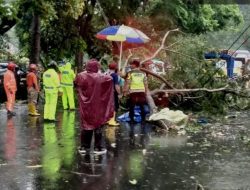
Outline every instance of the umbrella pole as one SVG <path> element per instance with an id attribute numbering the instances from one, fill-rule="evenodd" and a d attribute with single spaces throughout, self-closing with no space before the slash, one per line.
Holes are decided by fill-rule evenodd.
<path id="1" fill-rule="evenodd" d="M 123 49 L 123 43 L 121 40 L 120 49 L 120 54 L 119 61 L 118 70 L 122 69 L 121 68 L 122 55 Z"/>

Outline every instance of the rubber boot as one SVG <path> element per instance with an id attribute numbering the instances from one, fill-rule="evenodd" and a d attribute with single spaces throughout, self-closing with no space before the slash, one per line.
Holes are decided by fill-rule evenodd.
<path id="1" fill-rule="evenodd" d="M 40 116 L 39 112 L 38 114 L 37 112 L 35 104 L 32 103 L 31 106 L 31 114 L 29 115 L 36 116 Z"/>
<path id="2" fill-rule="evenodd" d="M 108 125 L 114 126 L 118 126 L 120 124 L 118 123 L 117 123 L 115 119 L 116 117 L 115 118 L 116 114 L 114 111 L 113 117 L 108 121 Z"/>
<path id="3" fill-rule="evenodd" d="M 32 104 L 30 103 L 28 103 L 28 114 L 31 115 L 32 115 Z"/>

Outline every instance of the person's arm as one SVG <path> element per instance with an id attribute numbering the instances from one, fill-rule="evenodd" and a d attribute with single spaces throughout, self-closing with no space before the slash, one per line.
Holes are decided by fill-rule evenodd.
<path id="1" fill-rule="evenodd" d="M 114 75 L 113 78 L 115 86 L 115 89 L 118 94 L 122 93 L 121 92 L 119 82 L 119 76 L 118 75 Z"/>
<path id="2" fill-rule="evenodd" d="M 37 91 L 39 92 L 40 90 L 38 84 L 38 80 L 36 75 L 34 73 L 33 78 L 33 83 L 36 90 Z"/>
<path id="3" fill-rule="evenodd" d="M 77 75 L 74 81 L 74 85 L 76 89 L 80 89 L 85 90 L 88 88 L 88 82 L 86 78 L 86 76 L 78 74 Z"/>
<path id="4" fill-rule="evenodd" d="M 55 72 L 54 80 L 56 81 L 54 81 L 56 86 L 57 86 L 58 90 L 58 95 L 61 96 L 62 96 L 63 92 L 63 90 L 60 83 L 61 79 L 60 76 L 61 78 L 60 73 Z"/>
<path id="5" fill-rule="evenodd" d="M 220 58 L 224 60 L 228 60 L 231 56 L 227 54 L 221 53 L 220 56 Z"/>
<path id="6" fill-rule="evenodd" d="M 121 92 L 120 85 L 115 85 L 115 89 L 119 95 Z"/>
<path id="7" fill-rule="evenodd" d="M 149 91 L 148 87 L 148 83 L 146 75 L 145 74 L 144 81 L 145 93 L 147 94 Z"/>
<path id="8" fill-rule="evenodd" d="M 69 71 L 72 79 L 73 81 L 76 77 L 76 75 L 73 69 L 72 69 Z"/>
<path id="9" fill-rule="evenodd" d="M 127 77 L 126 77 L 124 86 L 123 90 L 123 94 L 126 95 L 127 95 L 129 91 L 130 81 L 131 80 L 130 77 L 131 77 L 129 73 L 128 73 Z"/>
<path id="10" fill-rule="evenodd" d="M 12 93 L 10 86 L 11 76 L 10 75 L 6 73 L 4 76 L 4 86 L 6 86 L 8 90 Z"/>

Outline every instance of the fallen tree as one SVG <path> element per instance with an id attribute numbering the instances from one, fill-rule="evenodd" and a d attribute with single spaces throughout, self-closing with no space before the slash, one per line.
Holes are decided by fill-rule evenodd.
<path id="1" fill-rule="evenodd" d="M 156 107 L 153 98 L 159 97 L 159 94 L 168 96 L 170 102 L 177 108 L 182 109 L 185 104 L 188 109 L 193 109 L 193 107 L 198 107 L 198 110 L 205 110 L 212 113 L 221 113 L 233 104 L 226 99 L 227 95 L 232 96 L 234 101 L 236 101 L 240 98 L 250 98 L 249 93 L 243 89 L 239 90 L 240 86 L 239 84 L 236 85 L 232 84 L 232 80 L 228 80 L 221 71 L 215 68 L 214 65 L 202 59 L 203 57 L 203 53 L 207 50 L 203 49 L 206 47 L 205 42 L 201 41 L 198 37 L 193 38 L 193 35 L 190 38 L 178 37 L 176 41 L 166 47 L 165 46 L 167 38 L 171 32 L 176 32 L 180 30 L 178 29 L 167 31 L 162 40 L 159 48 L 153 53 L 151 57 L 144 60 L 140 63 L 142 64 L 155 58 L 159 58 L 161 56 L 160 52 L 165 51 L 172 60 L 171 62 L 172 70 L 169 70 L 166 75 L 159 75 L 142 67 L 141 70 L 159 81 L 158 87 L 151 89 L 152 91 L 147 94 L 148 102 L 151 110 L 155 110 Z M 215 69 L 217 75 L 210 74 L 215 72 Z M 131 52 L 128 58 L 132 57 Z M 204 81 L 210 81 L 205 83 Z"/>
<path id="2" fill-rule="evenodd" d="M 160 93 L 158 92 L 170 93 L 174 94 L 174 93 L 193 92 L 203 91 L 210 92 L 228 91 L 228 87 L 230 86 L 227 85 L 224 87 L 213 89 L 203 88 L 187 89 L 176 89 L 162 90 L 158 89 L 160 90 L 154 90 L 153 93 Z"/>

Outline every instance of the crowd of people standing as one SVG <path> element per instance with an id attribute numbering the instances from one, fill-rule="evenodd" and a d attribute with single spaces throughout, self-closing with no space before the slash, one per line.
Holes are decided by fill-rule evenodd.
<path id="1" fill-rule="evenodd" d="M 146 95 L 148 88 L 146 74 L 139 69 L 140 63 L 137 59 L 130 62 L 130 70 L 123 78 L 119 73 L 117 59 L 114 58 L 108 66 L 109 70 L 105 73 L 101 73 L 101 65 L 97 60 L 93 59 L 89 60 L 86 64 L 86 70 L 76 75 L 70 63 L 67 63 L 57 68 L 57 63 L 53 61 L 48 64 L 46 70 L 42 75 L 43 88 L 45 96 L 45 100 L 43 117 L 45 122 L 56 122 L 56 114 L 58 97 L 62 96 L 63 110 L 75 110 L 75 102 L 74 89 L 76 89 L 79 108 L 81 131 L 80 140 L 81 138 L 81 144 L 79 150 L 80 154 L 87 154 L 91 152 L 91 145 L 92 137 L 93 135 L 95 140 L 94 147 L 94 154 L 102 154 L 107 151 L 103 145 L 103 126 L 106 124 L 116 126 L 120 124 L 116 121 L 116 114 L 119 109 L 119 99 L 123 96 L 129 96 L 129 113 L 130 121 L 134 124 L 134 109 L 137 104 L 140 108 L 142 121 L 146 120 L 145 119 L 144 104 L 146 104 Z M 28 96 L 28 111 L 29 115 L 37 117 L 40 116 L 37 107 L 40 90 L 39 80 L 37 74 L 37 65 L 33 64 L 29 64 L 28 74 L 26 79 Z M 9 62 L 7 69 L 8 69 L 4 76 L 4 86 L 7 97 L 6 110 L 9 117 L 15 116 L 14 108 L 16 88 L 15 71 L 15 63 Z"/>

